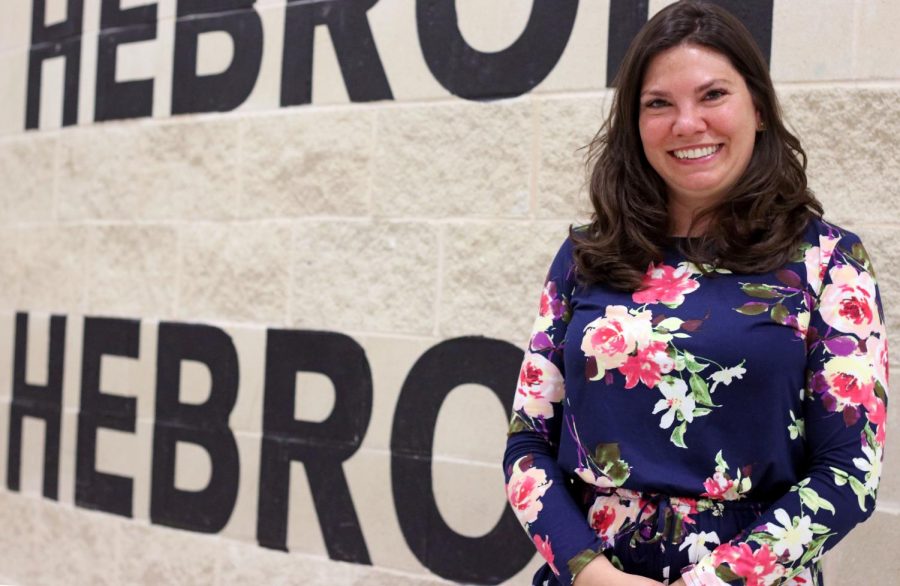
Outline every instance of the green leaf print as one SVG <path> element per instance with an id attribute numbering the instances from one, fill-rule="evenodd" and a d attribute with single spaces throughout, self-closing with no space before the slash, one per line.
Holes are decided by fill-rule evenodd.
<path id="1" fill-rule="evenodd" d="M 770 315 L 773 321 L 780 324 L 786 324 L 787 320 L 789 316 L 789 312 L 785 306 L 779 303 L 772 307 Z"/>
<path id="2" fill-rule="evenodd" d="M 750 316 L 758 315 L 764 313 L 769 310 L 769 305 L 765 303 L 759 302 L 749 302 L 736 309 L 739 313 Z"/>
<path id="3" fill-rule="evenodd" d="M 602 465 L 619 461 L 621 457 L 621 452 L 618 443 L 603 443 L 596 446 L 593 457 L 595 462 Z"/>
<path id="4" fill-rule="evenodd" d="M 745 582 L 743 578 L 732 571 L 726 564 L 721 564 L 716 567 L 715 573 L 717 577 L 727 583 L 737 582 L 742 584 Z"/>
<path id="5" fill-rule="evenodd" d="M 708 389 L 708 385 L 704 379 L 695 373 L 693 373 L 689 380 L 690 387 L 695 401 L 698 404 L 710 407 L 714 406 Z"/>
<path id="6" fill-rule="evenodd" d="M 673 444 L 678 447 L 685 448 L 687 447 L 684 441 L 684 436 L 686 429 L 687 422 L 683 422 L 674 428 L 670 438 Z"/>
<path id="7" fill-rule="evenodd" d="M 827 500 L 819 496 L 815 490 L 807 487 L 798 488 L 802 504 L 812 510 L 813 513 L 817 513 L 820 508 L 827 510 L 834 514 L 836 513 L 834 506 Z"/>
<path id="8" fill-rule="evenodd" d="M 741 285 L 742 291 L 752 297 L 767 299 L 775 299 L 783 296 L 777 291 L 773 290 L 770 285 L 746 283 Z"/>

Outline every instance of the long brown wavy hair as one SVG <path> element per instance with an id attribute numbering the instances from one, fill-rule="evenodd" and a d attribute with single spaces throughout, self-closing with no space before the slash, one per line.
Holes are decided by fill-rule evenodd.
<path id="1" fill-rule="evenodd" d="M 713 268 L 723 268 L 740 273 L 763 273 L 783 265 L 793 256 L 810 219 L 823 215 L 822 207 L 806 184 L 806 155 L 798 139 L 785 126 L 767 65 L 750 33 L 733 15 L 714 5 L 696 0 L 682 0 L 663 9 L 643 27 L 631 44 L 615 80 L 615 91 L 612 108 L 601 129 L 587 147 L 587 166 L 593 215 L 590 225 L 570 229 L 580 281 L 627 291 L 638 290 L 649 263 L 661 261 L 664 248 L 674 246 L 708 275 Z M 699 238 L 673 240 L 667 205 L 667 187 L 645 157 L 639 132 L 639 98 L 645 72 L 652 59 L 666 50 L 682 44 L 700 45 L 726 56 L 745 81 L 766 130 L 758 132 L 747 169 L 722 202 L 698 212 L 691 224 L 708 226 Z"/>

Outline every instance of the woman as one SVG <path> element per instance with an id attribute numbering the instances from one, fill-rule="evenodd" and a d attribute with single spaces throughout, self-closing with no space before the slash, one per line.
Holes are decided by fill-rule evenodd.
<path id="1" fill-rule="evenodd" d="M 818 558 L 873 511 L 884 443 L 887 377 L 886 337 L 870 260 L 856 235 L 821 220 L 822 207 L 807 188 L 804 151 L 784 125 L 766 65 L 748 32 L 736 19 L 714 5 L 684 0 L 662 10 L 639 32 L 621 66 L 612 112 L 591 146 L 593 219 L 590 225 L 573 230 L 552 263 L 519 379 L 504 464 L 510 503 L 546 562 L 535 577 L 534 584 L 616 585 L 641 584 L 822 584 Z"/>

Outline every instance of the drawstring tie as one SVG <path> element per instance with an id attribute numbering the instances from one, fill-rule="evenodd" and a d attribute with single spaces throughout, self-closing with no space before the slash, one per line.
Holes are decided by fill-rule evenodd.
<path id="1" fill-rule="evenodd" d="M 655 494 L 647 496 L 634 521 L 633 524 L 629 524 L 616 534 L 616 541 L 623 537 L 631 537 L 636 533 L 642 542 L 649 543 L 655 543 L 665 536 L 667 527 L 667 522 L 670 515 L 671 507 L 671 503 L 668 495 L 662 494 Z M 641 525 L 645 515 L 651 506 L 655 506 L 657 517 L 655 531 L 654 535 L 647 535 L 644 531 L 648 528 Z"/>

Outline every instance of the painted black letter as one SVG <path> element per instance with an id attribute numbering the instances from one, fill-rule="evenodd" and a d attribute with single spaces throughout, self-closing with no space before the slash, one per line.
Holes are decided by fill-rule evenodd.
<path id="1" fill-rule="evenodd" d="M 369 25 L 366 13 L 378 0 L 333 0 L 313 2 L 299 2 L 289 1 L 286 10 L 282 71 L 281 106 L 285 106 L 310 103 L 312 94 L 312 71 L 314 30 L 317 25 L 327 25 L 336 53 L 346 88 L 352 102 L 359 102 L 394 99 L 392 95 Z"/>
<path id="2" fill-rule="evenodd" d="M 132 517 L 132 496 L 133 482 L 131 478 L 96 471 L 96 445 L 97 431 L 100 427 L 130 432 L 135 432 L 136 408 L 136 398 L 104 394 L 100 388 L 102 355 L 111 355 L 138 358 L 139 348 L 140 322 L 136 320 L 101 318 L 85 318 L 83 350 L 80 412 L 78 418 L 75 502 L 80 507 L 100 510 L 128 517 Z"/>
<path id="3" fill-rule="evenodd" d="M 356 452 L 367 430 L 372 411 L 372 379 L 368 361 L 360 345 L 346 335 L 328 332 L 269 329 L 267 343 L 262 447 L 261 451 L 257 540 L 260 545 L 268 548 L 286 550 L 287 515 L 289 491 L 289 468 L 292 461 L 303 462 L 330 559 L 363 564 L 371 564 L 342 466 L 343 462 Z M 330 378 L 334 386 L 335 398 L 333 411 L 323 423 L 294 420 L 296 375 L 298 371 L 321 373 Z"/>
<path id="4" fill-rule="evenodd" d="M 622 60 L 632 40 L 643 25 L 648 21 L 649 0 L 610 0 L 609 30 L 607 56 L 607 86 L 612 88 Z M 773 12 L 773 0 L 711 0 L 711 2 L 724 8 L 736 16 L 749 30 L 759 47 L 767 63 L 770 62 L 771 52 Z"/>
<path id="5" fill-rule="evenodd" d="M 239 106 L 250 94 L 255 84 L 260 69 L 263 47 L 263 31 L 260 17 L 253 7 L 254 0 L 179 0 L 178 5 L 175 38 L 172 104 L 172 114 L 231 110 Z M 234 47 L 232 61 L 223 73 L 198 76 L 196 71 L 199 34 L 213 31 L 226 32 L 232 39 Z"/>
<path id="6" fill-rule="evenodd" d="M 220 531 L 228 522 L 236 501 L 239 478 L 239 456 L 236 442 L 228 422 L 237 397 L 239 378 L 239 368 L 236 350 L 230 336 L 221 329 L 204 325 L 161 322 L 159 326 L 158 339 L 156 402 L 153 449 L 153 471 L 151 491 L 151 519 L 153 523 L 200 532 L 212 533 Z M 176 447 L 177 442 L 193 443 L 205 449 L 210 456 L 212 471 L 207 487 L 199 491 L 182 490 L 175 487 Z M 184 359 L 201 362 L 210 370 L 211 386 L 208 399 L 203 404 L 187 404 L 179 400 L 181 363 Z"/>
<path id="7" fill-rule="evenodd" d="M 437 575 L 450 580 L 481 584 L 497 584 L 513 576 L 529 562 L 534 554 L 534 547 L 525 536 L 511 509 L 507 506 L 497 525 L 485 536 L 474 538 L 457 534 L 441 517 L 434 498 L 431 465 L 435 425 L 443 401 L 456 386 L 468 383 L 481 384 L 491 389 L 502 402 L 505 412 L 511 411 L 513 396 L 512 390 L 523 356 L 522 351 L 507 342 L 477 337 L 465 337 L 445 341 L 428 350 L 413 366 L 402 388 L 393 422 L 391 449 L 393 496 L 399 522 L 408 546 L 420 561 Z"/>
<path id="8" fill-rule="evenodd" d="M 13 390 L 10 412 L 7 485 L 10 490 L 18 491 L 20 484 L 20 471 L 22 444 L 22 421 L 24 416 L 39 418 L 45 421 L 43 496 L 54 500 L 58 498 L 58 479 L 63 367 L 64 361 L 66 318 L 62 316 L 51 316 L 46 387 L 29 384 L 25 381 L 28 328 L 28 314 L 17 312 L 14 357 Z"/>
<path id="9" fill-rule="evenodd" d="M 420 43 L 427 65 L 438 82 L 454 95 L 471 100 L 495 99 L 518 96 L 531 90 L 547 76 L 559 60 L 567 44 L 573 28 L 579 0 L 534 0 L 530 17 L 524 31 L 512 45 L 499 52 L 485 53 L 472 48 L 465 40 L 459 28 L 455 0 L 417 0 L 417 23 Z"/>
<path id="10" fill-rule="evenodd" d="M 55 57 L 63 56 L 66 62 L 64 80 L 63 113 L 62 126 L 77 124 L 81 42 L 83 13 L 83 0 L 67 0 L 66 20 L 49 26 L 45 26 L 46 0 L 33 0 L 31 45 L 29 55 L 28 85 L 26 103 L 26 129 L 38 129 L 40 105 L 42 66 L 45 60 Z"/>
<path id="11" fill-rule="evenodd" d="M 95 120 L 99 121 L 139 117 L 148 117 L 152 115 L 153 94 L 153 79 L 148 79 L 116 82 L 117 47 L 124 44 L 155 39 L 157 35 L 157 8 L 155 4 L 143 5 L 124 10 L 120 8 L 121 0 L 103 0 L 101 7 L 101 31 L 98 37 L 98 49 L 95 106 Z"/>

